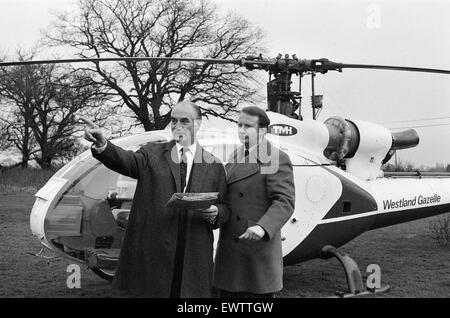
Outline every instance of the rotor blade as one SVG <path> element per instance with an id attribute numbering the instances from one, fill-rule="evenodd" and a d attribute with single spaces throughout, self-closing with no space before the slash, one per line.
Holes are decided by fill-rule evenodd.
<path id="1" fill-rule="evenodd" d="M 353 64 L 335 63 L 338 64 L 340 68 L 350 68 L 371 69 L 391 70 L 402 71 L 422 72 L 433 73 L 450 74 L 450 70 L 437 69 L 423 68 L 412 67 L 394 66 L 379 65 L 361 64 Z"/>
<path id="2" fill-rule="evenodd" d="M 0 67 L 5 66 L 31 65 L 48 64 L 74 63 L 93 62 L 100 62 L 123 61 L 175 61 L 198 62 L 204 63 L 227 64 L 243 64 L 246 60 L 238 59 L 233 60 L 221 59 L 213 59 L 191 58 L 164 57 L 113 57 L 111 58 L 84 58 L 64 59 L 42 60 L 37 60 L 9 62 L 0 62 Z"/>

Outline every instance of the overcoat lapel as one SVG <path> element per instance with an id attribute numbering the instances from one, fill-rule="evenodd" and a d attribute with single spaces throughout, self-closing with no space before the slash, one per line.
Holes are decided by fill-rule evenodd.
<path id="1" fill-rule="evenodd" d="M 225 167 L 227 172 L 227 183 L 229 184 L 241 180 L 259 172 L 259 166 L 256 162 L 251 154 L 245 159 L 244 152 L 244 147 L 240 147 L 232 154 L 228 162 Z"/>
<path id="2" fill-rule="evenodd" d="M 230 184 L 240 180 L 244 179 L 257 173 L 260 171 L 260 166 L 256 163 L 247 163 L 249 164 L 241 163 L 234 163 L 232 164 L 228 164 L 226 165 L 227 173 L 227 183 Z"/>
<path id="3" fill-rule="evenodd" d="M 172 173 L 174 179 L 176 184 L 176 189 L 178 193 L 182 192 L 181 186 L 180 173 L 180 168 L 178 163 L 178 159 L 177 148 L 175 145 L 175 141 L 173 140 L 168 143 L 164 152 L 164 155 L 168 163 Z"/>
<path id="4" fill-rule="evenodd" d="M 270 157 L 272 154 L 272 148 L 270 143 L 264 138 L 262 142 L 249 153 L 248 158 L 244 158 L 244 148 L 243 146 L 237 149 L 232 155 L 230 161 L 226 164 L 227 178 L 227 183 L 230 184 L 246 178 L 260 172 L 260 164 L 266 164 L 270 161 Z"/>

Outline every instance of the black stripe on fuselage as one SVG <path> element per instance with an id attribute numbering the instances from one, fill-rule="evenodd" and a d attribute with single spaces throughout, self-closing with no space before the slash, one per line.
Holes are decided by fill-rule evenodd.
<path id="1" fill-rule="evenodd" d="M 352 181 L 328 168 L 322 167 L 327 171 L 337 177 L 341 181 L 342 187 L 342 192 L 340 197 L 333 206 L 327 213 L 324 218 L 325 219 L 338 218 L 336 217 L 348 216 L 377 210 L 377 204 L 373 196 L 368 192 L 356 184 Z"/>
<path id="2" fill-rule="evenodd" d="M 318 224 L 312 232 L 293 250 L 283 258 L 284 265 L 291 265 L 312 259 L 323 257 L 321 250 L 325 245 L 331 245 L 337 248 L 345 244 L 365 232 L 371 230 L 423 218 L 429 217 L 450 212 L 450 204 L 444 204 L 413 209 L 388 212 L 382 212 L 365 216 L 363 215 L 350 219 L 339 220 L 339 218 L 330 223 Z"/>

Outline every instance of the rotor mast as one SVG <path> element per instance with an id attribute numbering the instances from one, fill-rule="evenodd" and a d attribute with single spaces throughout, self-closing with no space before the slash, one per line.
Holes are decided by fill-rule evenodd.
<path id="1" fill-rule="evenodd" d="M 280 113 L 292 118 L 303 119 L 301 106 L 302 96 L 302 79 L 304 75 L 311 75 L 311 100 L 312 118 L 315 120 L 322 109 L 322 95 L 315 95 L 315 77 L 318 72 L 324 74 L 330 70 L 334 70 L 341 71 L 340 64 L 328 61 L 327 59 L 309 60 L 299 60 L 294 53 L 291 59 L 287 53 L 283 59 L 280 53 L 275 60 L 269 61 L 263 60 L 261 55 L 257 57 L 248 56 L 247 59 L 241 61 L 241 65 L 251 70 L 256 69 L 261 69 L 269 72 L 269 81 L 267 85 L 267 92 L 268 110 Z M 298 75 L 298 91 L 291 90 L 292 79 L 292 75 Z"/>

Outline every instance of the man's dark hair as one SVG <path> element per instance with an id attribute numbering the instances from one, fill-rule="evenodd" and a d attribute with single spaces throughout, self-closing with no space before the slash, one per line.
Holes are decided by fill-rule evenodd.
<path id="1" fill-rule="evenodd" d="M 245 107 L 240 111 L 247 114 L 251 116 L 257 116 L 258 118 L 258 127 L 261 128 L 267 128 L 270 124 L 270 120 L 265 111 L 262 109 L 256 106 L 247 106 L 249 107 Z"/>

